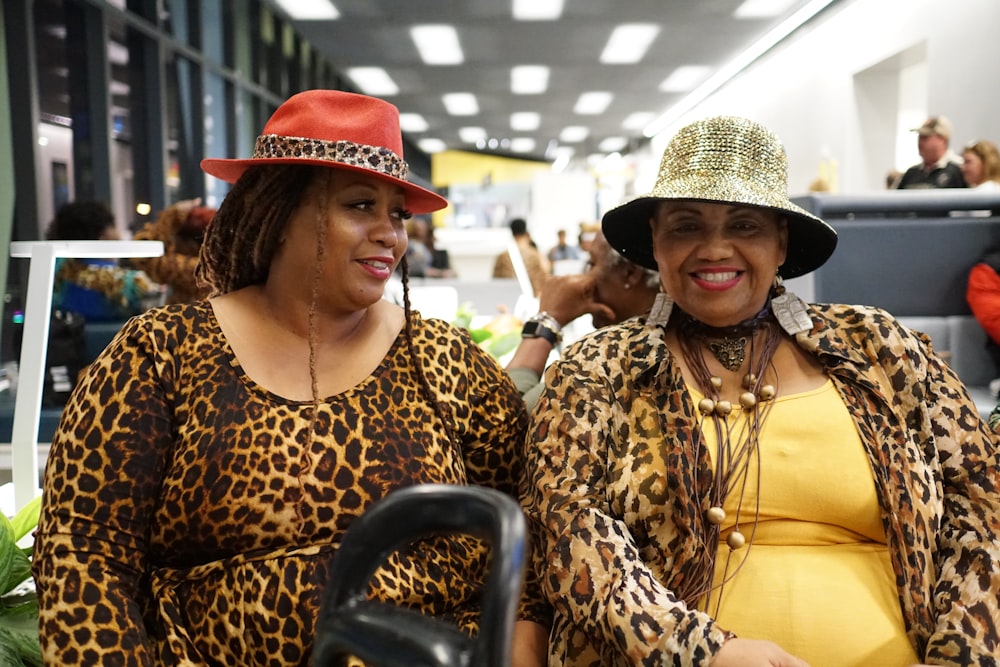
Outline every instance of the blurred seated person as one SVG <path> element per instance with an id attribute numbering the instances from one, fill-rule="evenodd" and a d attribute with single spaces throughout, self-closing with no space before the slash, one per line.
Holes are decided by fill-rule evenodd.
<path id="1" fill-rule="evenodd" d="M 539 313 L 528 320 L 525 327 L 522 341 L 505 367 L 523 397 L 530 412 L 545 385 L 540 380 L 550 354 L 561 342 L 563 328 L 576 319 L 586 314 L 591 314 L 594 328 L 601 328 L 649 312 L 659 290 L 659 276 L 656 272 L 629 261 L 610 246 L 601 232 L 596 232 L 591 242 L 590 257 L 584 274 L 555 276 L 548 279 L 539 297 Z"/>
<path id="2" fill-rule="evenodd" d="M 510 230 L 516 247 L 528 276 L 534 295 L 539 294 L 550 272 L 550 268 L 546 258 L 539 252 L 527 229 L 527 222 L 522 218 L 516 218 L 510 221 Z M 496 257 L 492 274 L 494 278 L 517 278 L 514 266 L 514 261 L 508 249 Z"/>
<path id="3" fill-rule="evenodd" d="M 124 320 L 143 311 L 159 299 L 161 289 L 143 271 L 124 268 L 114 258 L 56 258 L 53 291 L 53 308 L 81 315 L 86 321 L 99 322 Z M 66 204 L 59 208 L 46 233 L 47 240 L 120 240 L 120 234 L 116 226 L 113 213 L 107 205 L 98 201 L 79 201 Z"/>
<path id="4" fill-rule="evenodd" d="M 146 271 L 151 278 L 168 287 L 166 303 L 187 303 L 205 298 L 210 294 L 207 286 L 199 285 L 196 276 L 196 269 L 205 232 L 215 213 L 215 209 L 201 206 L 199 198 L 178 202 L 163 210 L 155 221 L 146 224 L 133 236 L 137 240 L 158 240 L 164 243 L 164 253 L 161 257 L 133 258 L 129 263 Z"/>
<path id="5" fill-rule="evenodd" d="M 569 245 L 567 241 L 567 234 L 565 229 L 559 229 L 557 232 L 557 244 L 550 249 L 547 256 L 550 263 L 567 260 L 575 260 L 580 259 L 583 253 L 578 246 Z"/>
<path id="6" fill-rule="evenodd" d="M 967 301 L 974 316 L 987 334 L 986 346 L 994 363 L 993 376 L 1000 378 L 1000 247 L 995 247 L 986 251 L 976 264 L 972 267 L 969 273 L 966 292 Z"/>
<path id="7" fill-rule="evenodd" d="M 412 278 L 451 278 L 456 277 L 455 271 L 451 268 L 448 250 L 436 248 L 433 225 L 425 217 L 415 216 L 407 221 L 406 230 L 408 238 L 408 245 L 406 254 L 408 266 L 408 276 Z"/>
<path id="8" fill-rule="evenodd" d="M 1000 191 L 1000 152 L 995 144 L 987 140 L 979 140 L 968 144 L 963 149 L 961 170 L 969 187 L 981 191 Z"/>
<path id="9" fill-rule="evenodd" d="M 967 187 L 957 156 L 949 150 L 949 143 L 953 132 L 951 123 L 945 116 L 931 116 L 920 127 L 913 130 L 918 133 L 918 151 L 922 161 L 906 170 L 895 186 L 898 189 L 962 188 Z"/>

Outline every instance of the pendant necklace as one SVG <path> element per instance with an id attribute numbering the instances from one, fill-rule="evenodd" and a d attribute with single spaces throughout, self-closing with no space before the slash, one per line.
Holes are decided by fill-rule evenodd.
<path id="1" fill-rule="evenodd" d="M 674 592 L 690 605 L 698 606 L 705 596 L 717 591 L 716 606 L 721 599 L 723 586 L 739 569 L 740 565 L 729 575 L 728 556 L 725 581 L 714 582 L 716 560 L 723 524 L 727 518 L 725 504 L 729 495 L 738 494 L 733 528 L 725 538 L 730 554 L 752 544 L 759 513 L 759 484 L 760 480 L 758 439 L 776 393 L 775 387 L 762 381 L 767 374 L 774 376 L 773 357 L 782 335 L 767 306 L 751 319 L 726 328 L 709 327 L 679 310 L 677 336 L 681 353 L 703 397 L 697 407 L 700 418 L 694 441 L 694 459 L 700 462 L 702 449 L 715 442 L 715 466 L 707 483 L 696 480 L 696 488 L 707 492 L 702 502 L 702 532 L 704 552 Z M 738 407 L 722 397 L 723 380 L 709 371 L 704 357 L 706 349 L 727 371 L 738 372 L 747 360 L 749 347 L 749 366 L 744 377 Z M 758 492 L 749 539 L 740 529 L 743 499 L 750 483 L 757 484 Z M 758 461 L 756 482 L 749 479 L 751 461 Z M 746 419 L 730 422 L 730 414 L 737 409 L 743 412 Z M 756 333 L 763 333 L 761 344 L 755 346 Z M 705 598 L 706 609 L 711 600 Z"/>

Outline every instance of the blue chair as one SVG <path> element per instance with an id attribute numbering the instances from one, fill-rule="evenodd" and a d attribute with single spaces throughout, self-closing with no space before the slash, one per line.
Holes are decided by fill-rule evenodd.
<path id="1" fill-rule="evenodd" d="M 313 661 L 315 667 L 343 666 L 351 655 L 374 667 L 508 667 L 510 663 L 512 634 L 523 581 L 526 533 L 525 520 L 518 504 L 505 494 L 488 488 L 437 484 L 424 484 L 401 489 L 388 494 L 352 523 L 343 538 L 331 570 L 317 622 Z M 392 604 L 368 599 L 367 592 L 371 576 L 392 552 L 420 538 L 449 533 L 469 534 L 483 540 L 491 547 L 491 560 L 482 596 L 479 636 L 471 638 L 452 623 Z"/>

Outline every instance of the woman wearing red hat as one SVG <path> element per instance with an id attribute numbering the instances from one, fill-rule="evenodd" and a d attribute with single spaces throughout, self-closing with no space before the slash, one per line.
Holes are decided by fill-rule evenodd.
<path id="1" fill-rule="evenodd" d="M 904 667 L 918 663 L 953 666 L 994 665 L 1000 652 L 1000 522 L 1000 450 L 964 386 L 923 335 L 907 329 L 886 312 L 865 306 L 806 303 L 785 290 L 781 281 L 820 267 L 835 249 L 837 234 L 825 222 L 788 201 L 785 151 L 773 132 L 745 118 L 721 117 L 694 122 L 681 130 L 666 146 L 653 192 L 610 211 L 602 218 L 605 237 L 626 258 L 659 272 L 662 291 L 648 316 L 605 328 L 571 347 L 551 366 L 529 430 L 527 514 L 535 525 L 534 569 L 554 608 L 549 664 L 564 666 L 684 665 L 694 667 Z"/>
<path id="2" fill-rule="evenodd" d="M 51 664 L 307 665 L 321 591 L 341 534 L 371 504 L 397 488 L 425 482 L 487 485 L 515 495 L 526 416 L 519 394 L 500 367 L 459 330 L 382 299 L 383 289 L 406 250 L 405 221 L 410 215 L 444 208 L 445 199 L 408 182 L 396 107 L 378 99 L 337 91 L 308 91 L 288 99 L 269 120 L 249 160 L 203 160 L 204 171 L 235 184 L 207 229 L 198 271 L 213 296 L 206 300 L 162 307 L 132 320 L 92 367 L 69 403 L 49 454 L 33 570 L 39 590 L 42 651 Z M 479 593 L 486 559 L 479 545 L 455 538 L 433 554 L 398 554 L 379 573 L 376 595 L 455 621 L 470 634 L 477 630 Z M 518 622 L 518 650 L 537 657 L 546 607 L 528 593 Z"/>

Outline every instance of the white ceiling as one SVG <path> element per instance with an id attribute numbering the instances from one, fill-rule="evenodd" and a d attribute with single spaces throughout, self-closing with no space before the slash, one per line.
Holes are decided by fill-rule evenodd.
<path id="1" fill-rule="evenodd" d="M 418 113 L 427 123 L 427 130 L 407 134 L 415 144 L 426 138 L 440 139 L 451 150 L 491 150 L 460 139 L 460 127 L 483 128 L 486 137 L 498 140 L 494 153 L 553 160 L 556 146 L 572 147 L 576 158 L 594 153 L 605 138 L 622 136 L 635 146 L 643 142 L 647 122 L 629 130 L 622 125 L 629 115 L 640 111 L 654 119 L 684 99 L 687 92 L 664 92 L 658 87 L 678 66 L 703 65 L 713 74 L 726 67 L 778 25 L 807 6 L 834 5 L 816 0 L 791 0 L 778 17 L 738 20 L 733 13 L 744 0 L 566 0 L 563 14 L 557 21 L 513 21 L 510 0 L 332 0 L 340 15 L 336 20 L 292 21 L 297 29 L 342 72 L 361 66 L 383 68 L 400 89 L 397 95 L 380 95 L 397 105 L 402 113 Z M 461 65 L 430 66 L 423 64 L 408 30 L 417 24 L 447 24 L 456 27 L 465 61 Z M 660 31 L 642 60 L 635 64 L 603 64 L 598 60 L 614 28 L 624 23 L 655 23 Z M 510 71 L 515 65 L 547 65 L 551 70 L 548 88 L 542 95 L 516 95 L 510 91 Z M 441 95 L 455 92 L 472 92 L 478 100 L 479 113 L 473 116 L 452 116 L 446 112 Z M 580 94 L 591 91 L 612 92 L 613 100 L 601 115 L 582 115 L 573 111 Z M 541 122 L 535 131 L 512 131 L 510 114 L 524 111 L 540 113 Z M 584 141 L 564 142 L 558 138 L 566 126 L 585 126 L 589 133 Z M 532 138 L 536 147 L 530 153 L 513 153 L 503 139 Z"/>

